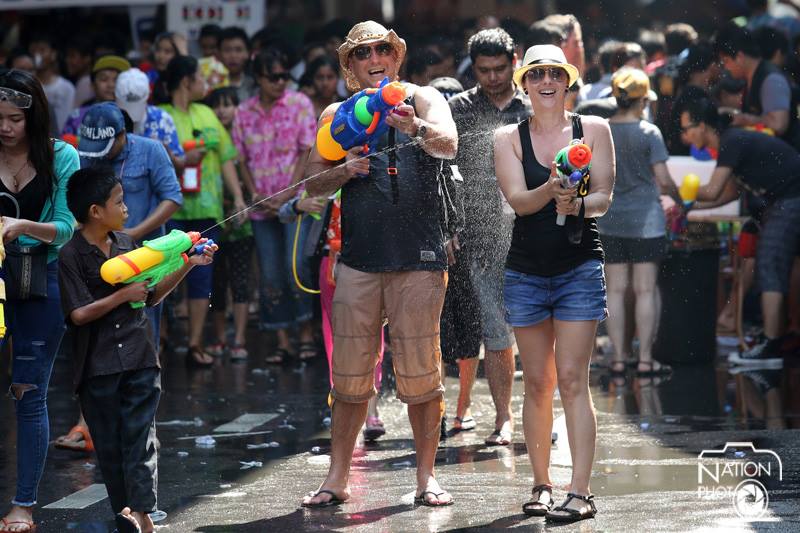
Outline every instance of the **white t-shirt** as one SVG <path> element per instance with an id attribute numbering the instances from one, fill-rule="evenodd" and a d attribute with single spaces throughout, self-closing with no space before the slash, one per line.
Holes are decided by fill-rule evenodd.
<path id="1" fill-rule="evenodd" d="M 52 82 L 43 86 L 48 102 L 55 114 L 58 128 L 57 131 L 62 131 L 65 123 L 73 107 L 75 96 L 75 89 L 72 83 L 60 76 L 56 76 Z"/>

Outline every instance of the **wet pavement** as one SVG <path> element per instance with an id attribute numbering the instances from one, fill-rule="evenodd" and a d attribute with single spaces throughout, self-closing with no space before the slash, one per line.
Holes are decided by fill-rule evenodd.
<path id="1" fill-rule="evenodd" d="M 253 329 L 250 336 L 250 361 L 232 362 L 223 357 L 210 369 L 187 368 L 180 353 L 168 353 L 163 368 L 163 394 L 158 416 L 159 458 L 159 506 L 168 516 L 158 524 L 164 532 L 377 531 L 491 531 L 512 528 L 534 531 L 552 528 L 567 531 L 687 531 L 709 529 L 732 531 L 800 531 L 800 369 L 788 363 L 780 370 L 729 371 L 726 363 L 678 367 L 670 379 L 611 379 L 601 370 L 593 371 L 592 390 L 598 413 L 598 441 L 592 483 L 599 512 L 595 519 L 568 526 L 546 526 L 542 518 L 528 518 L 520 511 L 533 482 L 519 424 L 513 447 L 487 448 L 482 440 L 492 429 L 493 409 L 485 378 L 477 381 L 472 398 L 477 429 L 447 438 L 437 455 L 437 478 L 455 496 L 455 505 L 437 510 L 413 506 L 414 454 L 404 406 L 393 398 L 391 376 L 386 380 L 380 409 L 388 434 L 372 446 L 359 443 L 353 463 L 351 501 L 338 508 L 307 510 L 298 508 L 302 495 L 318 486 L 327 471 L 329 433 L 326 425 L 327 367 L 323 357 L 309 364 L 270 366 L 262 362 L 270 339 Z M 113 532 L 110 507 L 103 497 L 102 480 L 93 457 L 51 447 L 39 495 L 38 532 Z M 697 456 L 704 450 L 720 450 L 729 442 L 752 442 L 756 450 L 769 450 L 781 458 L 782 480 L 774 467 L 756 477 L 769 494 L 768 506 L 757 522 L 741 518 L 733 504 L 733 488 L 749 476 L 741 474 L 712 479 L 713 465 L 759 463 L 756 451 L 730 448 L 723 458 L 705 459 L 702 477 Z M 49 394 L 51 440 L 70 429 L 77 416 L 77 403 L 69 394 L 70 371 L 67 357 L 58 357 Z M 0 435 L 0 501 L 13 498 L 15 469 L 13 407 L 10 400 L 0 403 L 4 428 Z M 562 408 L 557 400 L 552 474 L 559 502 L 568 486 L 571 462 Z M 447 378 L 448 415 L 453 416 L 458 380 Z M 519 375 L 514 385 L 513 410 L 520 416 L 523 386 Z M 746 515 L 760 502 L 756 496 L 738 508 Z M 195 439 L 206 436 L 213 437 L 214 445 L 199 446 Z M 8 378 L 4 371 L 0 386 L 7 387 Z"/>

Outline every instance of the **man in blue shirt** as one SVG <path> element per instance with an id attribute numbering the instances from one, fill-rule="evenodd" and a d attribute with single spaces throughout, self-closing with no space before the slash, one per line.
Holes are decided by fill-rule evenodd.
<path id="1" fill-rule="evenodd" d="M 156 238 L 164 234 L 164 225 L 182 204 L 183 200 L 175 170 L 163 145 L 157 141 L 126 132 L 122 113 L 115 103 L 106 102 L 92 106 L 87 112 L 80 126 L 78 150 L 82 168 L 98 164 L 110 164 L 121 178 L 125 200 L 128 210 L 128 219 L 124 230 L 139 244 L 144 240 Z M 161 305 L 148 309 L 148 317 L 151 321 L 155 339 L 159 339 L 159 329 Z"/>

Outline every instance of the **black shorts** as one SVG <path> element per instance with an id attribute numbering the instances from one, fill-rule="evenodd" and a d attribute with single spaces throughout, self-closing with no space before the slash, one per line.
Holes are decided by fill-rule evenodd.
<path id="1" fill-rule="evenodd" d="M 448 284 L 440 322 L 440 338 L 442 357 L 445 362 L 453 364 L 458 360 L 478 357 L 482 340 L 482 334 L 479 302 L 473 288 L 469 263 L 464 253 L 456 254 L 457 262 L 449 267 L 448 278 Z"/>
<path id="2" fill-rule="evenodd" d="M 800 197 L 776 200 L 765 212 L 758 241 L 756 259 L 757 277 L 761 290 L 767 292 L 780 292 L 788 295 L 789 290 L 791 271 L 795 258 L 800 250 Z"/>
<path id="3" fill-rule="evenodd" d="M 664 258 L 667 248 L 667 241 L 665 237 L 647 238 L 633 238 L 619 237 L 601 234 L 600 237 L 605 255 L 605 264 L 626 263 L 655 263 L 659 262 Z"/>

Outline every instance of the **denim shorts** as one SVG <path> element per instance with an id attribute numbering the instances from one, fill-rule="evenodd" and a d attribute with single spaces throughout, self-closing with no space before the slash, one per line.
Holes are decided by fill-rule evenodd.
<path id="1" fill-rule="evenodd" d="M 604 320 L 608 315 L 606 296 L 606 288 L 602 262 L 594 258 L 563 274 L 547 277 L 526 274 L 506 269 L 505 274 L 504 296 L 506 311 L 506 320 L 512 327 L 522 327 L 533 326 L 550 317 L 564 321 L 581 321 Z"/>

